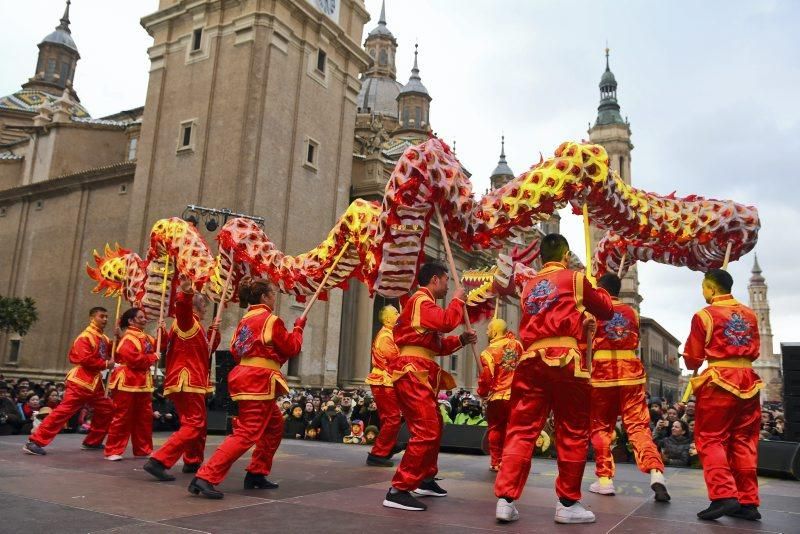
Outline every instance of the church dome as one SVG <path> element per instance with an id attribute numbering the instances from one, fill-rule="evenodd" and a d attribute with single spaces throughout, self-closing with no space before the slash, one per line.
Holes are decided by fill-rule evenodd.
<path id="1" fill-rule="evenodd" d="M 612 71 L 608 67 L 601 77 L 599 85 L 602 89 L 603 86 L 612 85 L 616 86 L 617 84 L 615 77 Z"/>
<path id="2" fill-rule="evenodd" d="M 362 86 L 357 98 L 357 105 L 359 112 L 364 113 L 370 112 L 388 116 L 397 117 L 397 104 L 396 100 L 402 87 L 402 84 L 390 78 L 378 77 L 368 77 L 362 81 Z"/>
<path id="3" fill-rule="evenodd" d="M 37 112 L 41 106 L 54 104 L 58 99 L 58 97 L 49 93 L 39 90 L 24 89 L 7 96 L 0 97 L 0 109 L 30 112 Z M 70 116 L 81 118 L 89 118 L 90 116 L 86 109 L 78 102 L 71 101 Z"/>

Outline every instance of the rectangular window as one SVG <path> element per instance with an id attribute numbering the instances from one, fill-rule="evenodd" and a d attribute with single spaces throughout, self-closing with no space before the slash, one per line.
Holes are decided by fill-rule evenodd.
<path id="1" fill-rule="evenodd" d="M 197 51 L 201 50 L 202 36 L 203 31 L 202 28 L 198 28 L 193 31 L 192 38 L 192 44 L 191 51 Z"/>
<path id="2" fill-rule="evenodd" d="M 138 137 L 132 137 L 129 142 L 128 161 L 136 160 L 136 156 L 138 141 Z"/>
<path id="3" fill-rule="evenodd" d="M 414 124 L 419 127 L 421 124 L 422 113 L 420 107 L 415 107 L 415 120 Z"/>
<path id="4" fill-rule="evenodd" d="M 69 70 L 70 66 L 69 63 L 63 62 L 61 64 L 61 68 L 60 79 L 66 82 L 69 78 Z"/>
<path id="5" fill-rule="evenodd" d="M 316 68 L 320 73 L 325 74 L 326 70 L 326 66 L 327 56 L 325 52 L 321 50 L 318 50 L 317 59 L 317 64 Z"/>
<path id="6" fill-rule="evenodd" d="M 10 342 L 10 349 L 8 359 L 8 363 L 18 363 L 19 359 L 19 355 L 21 346 L 21 339 L 12 339 Z"/>
<path id="7" fill-rule="evenodd" d="M 49 59 L 47 62 L 47 69 L 45 74 L 48 78 L 53 76 L 55 72 L 56 68 L 56 60 L 54 59 Z"/>
<path id="8" fill-rule="evenodd" d="M 319 148 L 319 143 L 313 139 L 307 136 L 305 143 L 305 149 L 304 160 L 303 165 L 308 168 L 315 170 L 318 168 Z"/>
<path id="9" fill-rule="evenodd" d="M 195 136 L 194 132 L 196 121 L 196 119 L 192 119 L 181 122 L 179 132 L 177 148 L 178 152 L 185 151 L 192 151 L 194 148 L 194 144 Z"/>
<path id="10" fill-rule="evenodd" d="M 456 373 L 457 371 L 458 358 L 456 355 L 452 355 L 451 358 L 451 372 Z"/>
<path id="11" fill-rule="evenodd" d="M 299 376 L 300 364 L 299 366 L 300 355 L 297 356 L 290 359 L 288 363 L 287 374 L 295 377 Z"/>

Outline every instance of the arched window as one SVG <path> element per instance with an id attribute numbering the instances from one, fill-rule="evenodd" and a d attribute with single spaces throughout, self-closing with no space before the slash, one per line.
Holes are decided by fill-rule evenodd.
<path id="1" fill-rule="evenodd" d="M 380 50 L 379 59 L 379 64 L 382 65 L 387 65 L 388 63 L 388 54 L 385 48 Z"/>

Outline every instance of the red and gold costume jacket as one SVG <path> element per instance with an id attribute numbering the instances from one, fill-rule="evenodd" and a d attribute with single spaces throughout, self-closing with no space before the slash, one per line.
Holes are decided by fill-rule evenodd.
<path id="1" fill-rule="evenodd" d="M 606 387 L 644 384 L 647 380 L 644 368 L 636 353 L 639 343 L 639 316 L 633 308 L 612 297 L 613 311 L 613 317 L 608 320 L 599 320 L 593 342 L 593 362 L 591 382 L 594 387 Z"/>
<path id="2" fill-rule="evenodd" d="M 365 380 L 365 384 L 392 387 L 392 377 L 389 367 L 389 362 L 398 356 L 398 348 L 394 341 L 393 329 L 383 325 L 374 339 L 371 351 L 372 365 L 372 370 Z"/>
<path id="3" fill-rule="evenodd" d="M 287 392 L 289 388 L 280 369 L 282 364 L 300 353 L 302 346 L 302 329 L 296 326 L 290 334 L 286 329 L 282 320 L 265 304 L 251 305 L 236 329 L 231 342 L 231 352 L 238 365 L 228 375 L 228 386 L 231 398 L 236 401 L 245 400 L 270 400 Z"/>
<path id="4" fill-rule="evenodd" d="M 757 395 L 763 387 L 762 381 L 752 368 L 752 362 L 759 357 L 760 343 L 757 318 L 750 308 L 740 303 L 729 294 L 714 297 L 710 305 L 695 314 L 692 320 L 690 334 L 685 345 L 685 359 L 688 370 L 697 370 L 706 359 L 709 366 L 701 375 L 691 380 L 692 387 L 696 392 L 707 383 L 711 383 L 745 400 Z"/>
<path id="5" fill-rule="evenodd" d="M 439 307 L 428 288 L 420 288 L 410 298 L 400 314 L 393 330 L 394 340 L 398 348 L 398 356 L 390 362 L 393 382 L 407 373 L 414 373 L 422 383 L 427 384 L 436 392 L 441 389 L 452 389 L 456 387 L 455 381 L 450 374 L 442 370 L 434 357 L 449 355 L 462 347 L 459 336 L 443 336 L 463 323 L 464 303 L 461 299 L 453 299 L 445 310 Z"/>
<path id="6" fill-rule="evenodd" d="M 607 320 L 613 318 L 613 309 L 610 296 L 605 290 L 594 288 L 582 272 L 568 270 L 561 262 L 547 262 L 538 273 L 525 283 L 521 295 L 522 317 L 520 323 L 520 338 L 525 351 L 519 362 L 539 356 L 549 366 L 566 366 L 570 361 L 575 360 L 575 376 L 589 378 L 588 367 L 578 346 L 578 341 L 584 334 L 583 321 L 586 310 L 600 320 Z"/>
<path id="7" fill-rule="evenodd" d="M 98 384 L 102 383 L 101 372 L 106 369 L 111 349 L 111 343 L 109 339 L 98 327 L 90 323 L 84 331 L 75 339 L 68 355 L 69 361 L 75 365 L 67 374 L 66 381 L 91 391 L 95 390 Z"/>
<path id="8" fill-rule="evenodd" d="M 499 336 L 492 340 L 489 345 L 481 354 L 480 360 L 482 368 L 479 378 L 477 392 L 479 396 L 486 397 L 489 401 L 510 399 L 510 392 L 514 371 L 523 352 L 522 346 L 513 333 L 509 332 L 502 336 Z"/>
<path id="9" fill-rule="evenodd" d="M 178 291 L 175 302 L 175 320 L 166 338 L 167 342 L 166 361 L 166 375 L 164 383 L 164 394 L 168 395 L 176 392 L 209 393 L 215 389 L 209 383 L 209 354 L 218 347 L 220 339 L 218 334 L 213 330 L 209 330 L 208 335 L 194 312 L 192 306 L 193 294 Z"/>
<path id="10" fill-rule="evenodd" d="M 159 359 L 155 351 L 156 342 L 153 337 L 134 326 L 129 326 L 119 343 L 115 356 L 115 361 L 117 365 L 112 372 L 108 388 L 131 392 L 150 392 L 154 390 L 152 377 L 149 367 Z"/>

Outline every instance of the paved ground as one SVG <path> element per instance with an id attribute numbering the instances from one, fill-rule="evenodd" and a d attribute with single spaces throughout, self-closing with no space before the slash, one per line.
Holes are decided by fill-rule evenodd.
<path id="1" fill-rule="evenodd" d="M 45 458 L 22 454 L 23 436 L 0 437 L 0 533 L 179 533 L 184 532 L 249 533 L 268 530 L 286 533 L 387 533 L 526 532 L 557 532 L 671 533 L 800 532 L 800 482 L 761 478 L 763 522 L 749 522 L 725 518 L 717 522 L 699 522 L 694 514 L 708 502 L 699 470 L 669 469 L 667 476 L 673 499 L 669 505 L 654 504 L 645 477 L 629 465 L 619 466 L 616 482 L 619 494 L 611 498 L 588 493 L 592 464 L 586 470 L 584 501 L 599 518 L 594 525 L 557 525 L 553 524 L 555 462 L 537 459 L 525 493 L 518 504 L 522 519 L 511 525 L 499 525 L 494 520 L 493 474 L 487 469 L 487 457 L 449 454 L 440 455 L 441 484 L 451 493 L 446 499 L 428 499 L 428 512 L 401 512 L 380 506 L 393 470 L 365 467 L 366 447 L 284 441 L 277 455 L 272 479 L 280 484 L 279 490 L 245 491 L 241 488 L 245 460 L 240 460 L 220 489 L 226 493 L 224 500 L 213 501 L 189 495 L 185 489 L 191 477 L 177 470 L 178 481 L 160 484 L 140 469 L 144 460 L 104 461 L 100 452 L 79 450 L 81 436 L 63 435 L 48 447 Z M 209 437 L 208 455 L 221 440 L 220 436 Z M 156 437 L 157 445 L 165 440 L 162 434 Z"/>

